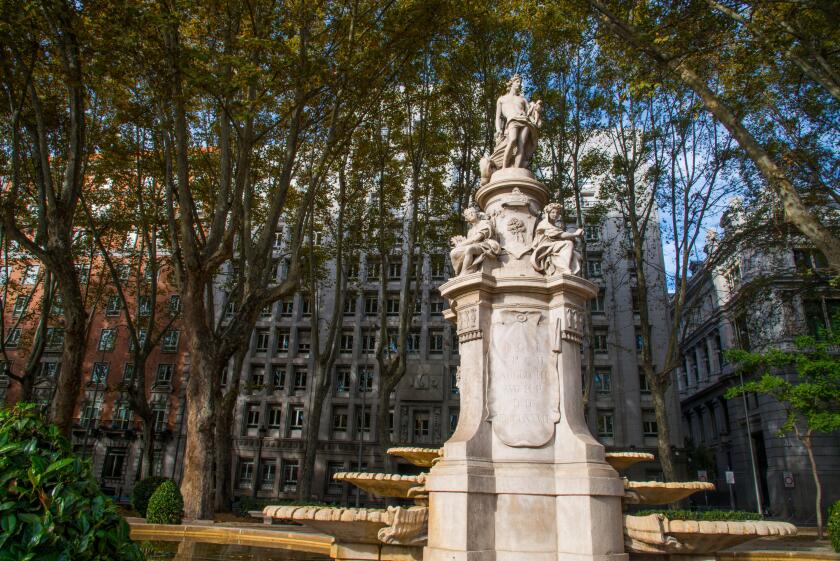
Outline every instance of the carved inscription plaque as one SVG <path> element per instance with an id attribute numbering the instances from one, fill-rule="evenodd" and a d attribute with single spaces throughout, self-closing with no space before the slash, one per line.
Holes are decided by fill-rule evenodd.
<path id="1" fill-rule="evenodd" d="M 535 447 L 544 445 L 554 436 L 555 425 L 559 420 L 559 389 L 550 339 L 552 330 L 545 325 L 546 317 L 538 311 L 495 310 L 493 314 L 492 337 L 489 362 L 490 376 L 488 392 L 489 417 L 496 435 L 507 445 L 517 447 Z"/>

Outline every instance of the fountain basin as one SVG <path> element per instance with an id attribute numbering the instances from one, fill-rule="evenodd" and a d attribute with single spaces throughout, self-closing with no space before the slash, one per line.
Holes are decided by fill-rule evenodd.
<path id="1" fill-rule="evenodd" d="M 349 482 L 367 492 L 380 497 L 410 498 L 409 491 L 413 488 L 422 486 L 425 479 L 425 475 L 407 475 L 376 473 L 340 472 L 333 475 L 333 480 Z"/>
<path id="2" fill-rule="evenodd" d="M 292 520 L 326 534 L 333 536 L 338 543 L 353 544 L 381 544 L 419 546 L 425 544 L 428 520 L 428 507 L 418 506 L 406 508 L 400 507 L 392 507 L 382 509 L 316 507 L 284 506 L 267 506 L 263 511 L 265 515 L 277 519 Z"/>
<path id="3" fill-rule="evenodd" d="M 713 553 L 759 537 L 768 536 L 788 536 L 796 534 L 797 530 L 794 525 L 782 522 L 756 521 L 708 521 L 670 520 L 660 513 L 646 516 L 624 515 L 624 533 L 626 550 L 633 553 L 668 554 L 704 554 Z"/>
<path id="4" fill-rule="evenodd" d="M 606 461 L 617 471 L 622 471 L 637 463 L 646 462 L 652 462 L 655 458 L 653 454 L 637 452 L 609 452 L 605 454 Z"/>
<path id="5" fill-rule="evenodd" d="M 443 454 L 443 448 L 395 447 L 394 447 L 387 450 L 387 454 L 404 458 L 414 465 L 421 467 L 431 467 Z"/>
<path id="6" fill-rule="evenodd" d="M 674 503 L 683 499 L 695 493 L 703 491 L 715 491 L 714 483 L 706 482 L 660 482 L 656 481 L 640 482 L 624 480 L 626 503 L 635 504 L 654 505 Z"/>

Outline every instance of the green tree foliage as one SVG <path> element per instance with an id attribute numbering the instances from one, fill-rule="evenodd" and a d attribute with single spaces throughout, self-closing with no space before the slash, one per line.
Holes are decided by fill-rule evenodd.
<path id="1" fill-rule="evenodd" d="M 840 360 L 834 351 L 840 343 L 840 328 L 824 332 L 818 337 L 808 336 L 797 338 L 793 350 L 772 349 L 762 352 L 750 352 L 736 349 L 728 352 L 728 358 L 738 363 L 741 371 L 754 377 L 743 384 L 730 389 L 725 396 L 730 399 L 746 393 L 757 393 L 771 397 L 780 403 L 786 412 L 786 420 L 779 430 L 780 435 L 793 434 L 804 446 L 808 455 L 816 489 L 816 505 L 818 532 L 822 537 L 823 521 L 821 500 L 822 490 L 813 449 L 812 437 L 814 433 L 831 433 L 840 429 Z"/>
<path id="2" fill-rule="evenodd" d="M 827 525 L 827 529 L 831 542 L 833 548 L 836 552 L 840 552 L 840 501 L 836 501 L 830 509 Z"/>
<path id="3" fill-rule="evenodd" d="M 156 489 L 149 500 L 146 519 L 148 523 L 155 524 L 180 524 L 182 519 L 182 514 L 184 506 L 184 501 L 178 488 L 174 482 L 170 480 L 166 480 Z"/>
<path id="4" fill-rule="evenodd" d="M 142 480 L 134 486 L 132 494 L 132 505 L 141 517 L 145 517 L 150 498 L 161 484 L 169 479 L 165 477 L 156 476 L 152 476 Z"/>
<path id="5" fill-rule="evenodd" d="M 128 525 L 117 513 L 115 505 L 100 490 L 91 472 L 90 464 L 73 455 L 69 444 L 56 425 L 47 425 L 32 404 L 20 404 L 13 408 L 0 411 L 0 544 L 0 560 L 79 561 L 142 560 L 142 553 L 130 539 Z"/>

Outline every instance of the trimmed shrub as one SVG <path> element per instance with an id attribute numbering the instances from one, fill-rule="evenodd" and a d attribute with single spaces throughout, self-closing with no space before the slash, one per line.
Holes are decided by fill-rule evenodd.
<path id="1" fill-rule="evenodd" d="M 827 524 L 827 530 L 833 549 L 840 554 L 840 501 L 836 501 L 829 510 L 829 514 Z"/>
<path id="2" fill-rule="evenodd" d="M 91 471 L 90 462 L 73 455 L 70 445 L 55 425 L 47 425 L 33 404 L 18 404 L 12 408 L 0 409 L 0 530 L 0 559 L 21 559 L 91 561 L 110 561 L 116 559 L 128 561 L 142 560 L 143 556 L 138 546 L 130 540 L 128 524 L 119 515 L 113 502 L 102 493 Z"/>
<path id="3" fill-rule="evenodd" d="M 657 509 L 645 509 L 631 514 L 638 516 L 645 516 L 653 514 L 661 514 L 671 520 L 719 521 L 750 521 L 763 520 L 763 516 L 755 512 L 720 510 L 697 511 L 681 510 Z"/>
<path id="4" fill-rule="evenodd" d="M 183 505 L 183 498 L 176 484 L 172 480 L 167 480 L 160 485 L 150 498 L 147 510 L 146 522 L 156 524 L 180 524 L 182 519 Z"/>
<path id="5" fill-rule="evenodd" d="M 134 488 L 132 494 L 132 506 L 141 516 L 145 518 L 149 500 L 153 494 L 162 483 L 169 479 L 165 477 L 155 476 L 150 476 L 137 483 Z"/>

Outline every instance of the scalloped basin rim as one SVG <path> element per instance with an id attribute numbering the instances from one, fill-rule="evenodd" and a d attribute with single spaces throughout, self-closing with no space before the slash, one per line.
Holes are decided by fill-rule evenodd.
<path id="1" fill-rule="evenodd" d="M 639 452 L 606 452 L 605 457 L 606 461 L 617 471 L 622 471 L 637 463 L 646 462 L 651 462 L 655 460 L 655 456 L 651 453 Z"/>
<path id="2" fill-rule="evenodd" d="M 414 465 L 421 467 L 431 467 L 436 460 L 443 456 L 443 448 L 398 447 L 394 447 L 387 450 L 387 454 L 404 458 Z"/>
<path id="3" fill-rule="evenodd" d="M 715 484 L 708 482 L 661 482 L 657 481 L 641 482 L 624 480 L 624 485 L 627 492 L 625 498 L 629 503 L 650 505 L 667 504 L 681 500 L 695 493 L 703 491 L 715 491 Z"/>
<path id="4" fill-rule="evenodd" d="M 660 514 L 653 514 L 646 516 L 624 515 L 625 544 L 629 552 L 640 553 L 660 553 L 704 554 L 713 553 L 762 536 L 788 536 L 797 534 L 797 528 L 790 523 L 767 521 L 707 521 L 671 520 Z"/>
<path id="5" fill-rule="evenodd" d="M 424 475 L 408 475 L 362 472 L 338 472 L 333 475 L 334 480 L 348 482 L 372 494 L 383 497 L 409 498 L 408 493 L 410 489 L 421 486 L 424 479 Z"/>

